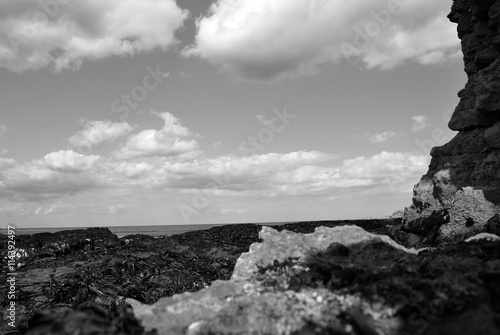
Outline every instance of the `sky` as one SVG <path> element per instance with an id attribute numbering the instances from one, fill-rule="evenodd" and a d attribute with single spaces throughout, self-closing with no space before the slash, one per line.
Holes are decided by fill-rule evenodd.
<path id="1" fill-rule="evenodd" d="M 456 27 L 446 19 L 452 2 L 429 0 L 227 0 L 1 0 L 0 5 L 0 222 L 21 227 L 62 227 L 306 221 L 385 217 L 411 204 L 412 187 L 428 169 L 431 147 L 445 144 L 456 134 L 446 127 L 466 80 Z"/>

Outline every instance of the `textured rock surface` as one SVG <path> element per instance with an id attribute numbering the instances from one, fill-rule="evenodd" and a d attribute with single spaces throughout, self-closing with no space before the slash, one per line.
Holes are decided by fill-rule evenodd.
<path id="1" fill-rule="evenodd" d="M 264 242 L 254 244 L 251 251 L 237 261 L 238 272 L 230 281 L 215 281 L 210 287 L 194 293 L 188 293 L 160 299 L 155 305 L 134 305 L 134 313 L 148 331 L 155 329 L 161 334 L 177 335 L 242 334 L 299 334 L 303 335 L 326 334 L 354 335 L 389 334 L 497 334 L 500 330 L 500 292 L 498 284 L 500 277 L 500 242 L 482 240 L 478 242 L 450 244 L 441 248 L 414 253 L 398 245 L 388 237 L 374 235 L 355 227 L 339 227 L 336 237 L 332 229 L 317 228 L 314 233 L 302 235 L 284 231 L 279 232 L 265 226 L 260 234 Z"/>
<path id="2" fill-rule="evenodd" d="M 275 261 L 283 261 L 290 257 L 294 257 L 301 261 L 305 260 L 312 250 L 321 251 L 325 250 L 333 243 L 338 243 L 347 247 L 351 245 L 371 240 L 382 241 L 398 249 L 404 250 L 409 253 L 419 253 L 416 249 L 408 249 L 398 244 L 388 236 L 379 235 L 370 233 L 359 227 L 346 225 L 332 228 L 322 227 L 316 228 L 315 232 L 310 234 L 300 234 L 285 230 L 279 232 L 271 227 L 263 227 L 259 235 L 263 242 L 261 243 L 255 243 L 251 245 L 249 252 L 243 253 L 237 261 L 231 279 L 234 280 L 243 280 L 248 279 L 261 267 L 269 266 Z"/>
<path id="3" fill-rule="evenodd" d="M 455 0 L 448 19 L 458 24 L 458 35 L 461 40 L 465 67 L 468 78 L 465 88 L 458 93 L 460 100 L 449 123 L 449 128 L 460 132 L 450 142 L 431 151 L 432 160 L 427 173 L 415 187 L 412 205 L 405 210 L 403 221 L 405 230 L 432 240 L 448 241 L 462 239 L 486 230 L 487 222 L 500 211 L 500 26 L 500 0 Z"/>

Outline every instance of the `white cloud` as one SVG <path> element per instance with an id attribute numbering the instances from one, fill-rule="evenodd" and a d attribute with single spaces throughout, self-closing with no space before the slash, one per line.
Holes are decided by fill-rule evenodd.
<path id="1" fill-rule="evenodd" d="M 32 69 L 39 69 L 49 66 L 56 71 L 64 69 L 79 69 L 84 60 L 99 60 L 114 56 L 132 55 L 153 50 L 157 48 L 164 50 L 176 43 L 174 35 L 188 16 L 188 12 L 179 8 L 174 0 L 157 1 L 153 0 L 57 1 L 10 0 L 0 2 L 0 41 L 0 65 L 17 72 Z"/>
<path id="2" fill-rule="evenodd" d="M 65 204 L 55 203 L 48 207 L 39 207 L 34 211 L 34 215 L 50 215 L 61 214 L 70 212 L 74 211 L 78 208 L 76 205 L 72 204 Z"/>
<path id="3" fill-rule="evenodd" d="M 338 162 L 337 157 L 317 151 L 304 151 L 285 153 L 272 153 L 249 156 L 229 155 L 212 158 L 200 156 L 182 161 L 168 157 L 142 157 L 143 161 L 124 161 L 111 158 L 106 159 L 95 156 L 84 156 L 71 151 L 61 151 L 47 155 L 45 160 L 34 161 L 15 166 L 3 172 L 3 176 L 0 180 L 0 197 L 15 201 L 58 199 L 86 191 L 106 188 L 124 195 L 131 190 L 144 189 L 156 189 L 192 193 L 201 192 L 207 196 L 222 197 L 292 197 L 319 196 L 328 197 L 349 194 L 358 190 L 371 190 L 376 187 L 383 192 L 390 192 L 389 187 L 397 186 L 396 190 L 409 191 L 414 182 L 426 171 L 430 157 L 409 154 L 384 152 L 370 157 L 359 157 Z M 73 210 L 68 207 L 44 207 L 39 210 L 39 214 L 52 214 Z M 117 207 L 105 213 L 119 213 L 122 209 Z"/>
<path id="4" fill-rule="evenodd" d="M 11 158 L 1 157 L 0 158 L 0 171 L 7 170 L 16 166 L 17 164 L 15 160 Z"/>
<path id="5" fill-rule="evenodd" d="M 93 164 L 101 157 L 93 155 L 83 155 L 75 152 L 71 150 L 60 150 L 62 151 L 55 152 L 48 154 L 44 157 L 44 161 L 47 167 L 51 170 L 63 172 L 73 172 L 77 173 L 87 171 L 91 169 Z"/>
<path id="6" fill-rule="evenodd" d="M 431 157 L 424 155 L 415 155 L 408 153 L 401 153 L 397 152 L 393 153 L 384 151 L 379 154 L 369 157 L 361 156 L 353 159 L 345 160 L 340 170 L 340 174 L 342 178 L 351 179 L 370 180 L 371 184 L 387 183 L 405 181 L 415 181 L 426 172 Z"/>
<path id="7" fill-rule="evenodd" d="M 128 178 L 137 178 L 141 176 L 154 169 L 154 166 L 145 162 L 136 163 L 132 163 L 124 162 L 116 166 L 116 172 L 125 176 Z"/>
<path id="8" fill-rule="evenodd" d="M 0 137 L 4 135 L 7 131 L 7 129 L 6 125 L 0 124 Z"/>
<path id="9" fill-rule="evenodd" d="M 335 63 L 344 58 L 357 62 L 368 68 L 389 69 L 408 61 L 424 64 L 435 64 L 459 58 L 460 46 L 456 33 L 456 26 L 446 19 L 452 3 L 432 0 L 402 0 L 400 8 L 388 8 L 388 0 L 321 0 L 290 1 L 286 0 L 219 0 L 212 5 L 208 14 L 197 20 L 197 32 L 195 44 L 182 51 L 187 56 L 196 56 L 208 61 L 236 78 L 250 80 L 275 80 L 317 73 L 319 64 Z"/>
<path id="10" fill-rule="evenodd" d="M 36 201 L 48 199 L 53 199 L 69 195 L 73 195 L 79 192 L 102 186 L 98 176 L 91 175 L 84 173 L 67 173 L 48 169 L 44 160 L 37 160 L 28 162 L 3 172 L 4 176 L 0 183 L 0 198 L 5 198 L 14 201 Z M 68 168 L 64 164 L 62 168 Z"/>
<path id="11" fill-rule="evenodd" d="M 368 133 L 364 135 L 367 136 L 371 143 L 381 143 L 386 142 L 391 139 L 396 137 L 400 135 L 396 132 L 390 131 L 386 131 L 386 132 L 371 134 L 373 133 Z"/>
<path id="12" fill-rule="evenodd" d="M 75 148 L 89 148 L 93 146 L 97 146 L 104 142 L 112 141 L 131 132 L 134 129 L 127 122 L 115 123 L 105 120 L 103 121 L 88 121 L 84 122 L 84 129 L 79 132 L 68 139 L 69 143 Z"/>
<path id="13" fill-rule="evenodd" d="M 413 122 L 412 127 L 412 131 L 415 132 L 425 129 L 427 126 L 428 128 L 428 122 L 429 118 L 423 115 L 416 115 L 418 116 L 414 116 L 411 118 Z"/>
<path id="14" fill-rule="evenodd" d="M 161 156 L 165 157 L 176 156 L 196 151 L 198 148 L 198 144 L 193 134 L 174 116 L 170 112 L 156 113 L 153 114 L 163 119 L 164 125 L 162 129 L 158 130 L 151 129 L 142 131 L 129 137 L 127 142 L 124 147 L 116 152 L 115 155 L 120 158 L 131 158 L 145 156 Z"/>
<path id="15" fill-rule="evenodd" d="M 116 215 L 122 215 L 126 214 L 127 210 L 127 206 L 122 204 L 118 204 L 118 205 L 109 206 L 108 209 L 107 214 Z"/>
<path id="16" fill-rule="evenodd" d="M 154 180 L 162 187 L 193 189 L 207 189 L 215 195 L 225 195 L 242 196 L 246 195 L 261 196 L 269 196 L 273 193 L 280 192 L 290 195 L 295 187 L 291 186 L 287 188 L 286 184 L 295 185 L 309 182 L 311 177 L 317 175 L 322 168 L 314 165 L 323 163 L 332 159 L 329 155 L 315 151 L 302 151 L 283 154 L 273 153 L 248 156 L 239 156 L 231 155 L 223 156 L 213 159 L 199 159 L 191 162 L 175 163 L 167 163 L 154 175 Z"/>
<path id="17" fill-rule="evenodd" d="M 342 189 L 359 188 L 368 188 L 387 185 L 386 191 L 390 191 L 389 187 L 401 187 L 406 191 L 410 190 L 415 180 L 425 173 L 429 160 L 428 156 L 418 156 L 407 153 L 393 153 L 383 152 L 377 155 L 346 160 L 339 165 L 331 164 L 335 157 L 315 151 L 281 154 L 275 153 L 250 156 L 224 156 L 214 159 L 201 159 L 189 162 L 177 163 L 165 163 L 161 168 L 154 170 L 144 184 L 154 188 L 177 188 L 199 192 L 212 196 L 251 196 L 262 197 L 293 196 L 322 196 L 331 195 Z"/>

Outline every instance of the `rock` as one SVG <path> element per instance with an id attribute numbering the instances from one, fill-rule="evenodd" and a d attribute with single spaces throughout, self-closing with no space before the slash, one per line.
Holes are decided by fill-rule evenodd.
<path id="1" fill-rule="evenodd" d="M 311 234 L 300 234 L 284 230 L 280 232 L 269 227 L 263 227 L 259 235 L 263 242 L 261 243 L 255 243 L 250 246 L 249 252 L 243 253 L 237 261 L 231 280 L 244 280 L 249 278 L 258 271 L 258 267 L 264 267 L 269 265 L 276 261 L 280 262 L 290 257 L 300 260 L 304 260 L 309 254 L 311 250 L 324 251 L 328 249 L 333 250 L 332 243 L 338 243 L 345 247 L 361 242 L 373 240 L 380 240 L 406 252 L 416 254 L 419 250 L 406 248 L 398 244 L 389 237 L 370 233 L 357 226 L 342 226 L 332 228 L 320 227 L 316 228 L 315 232 Z"/>
<path id="2" fill-rule="evenodd" d="M 340 256 L 345 257 L 349 255 L 350 251 L 347 247 L 337 242 L 334 242 L 330 244 L 325 251 L 325 255 L 326 254 L 333 256 Z"/>
<path id="3" fill-rule="evenodd" d="M 498 214 L 495 215 L 488 220 L 486 225 L 485 230 L 487 233 L 491 233 L 493 234 L 500 235 L 500 215 Z"/>
<path id="4" fill-rule="evenodd" d="M 500 56 L 500 55 L 495 46 L 491 45 L 489 48 L 479 51 L 476 56 L 475 63 L 478 69 L 480 70 L 488 66 Z"/>
<path id="5" fill-rule="evenodd" d="M 412 205 L 405 209 L 403 224 L 405 230 L 422 238 L 413 238 L 412 246 L 429 240 L 434 242 L 460 240 L 485 231 L 487 222 L 491 217 L 500 212 L 500 37 L 500 0 L 454 0 L 449 19 L 458 24 L 458 35 L 462 42 L 465 69 L 468 79 L 464 89 L 459 92 L 460 101 L 449 122 L 449 127 L 459 132 L 450 142 L 440 147 L 433 148 L 431 152 L 432 159 L 428 171 L 414 187 Z"/>
<path id="6" fill-rule="evenodd" d="M 388 217 L 390 218 L 397 219 L 402 219 L 402 218 L 404 215 L 404 210 L 398 210 L 396 211 L 392 214 Z"/>
<path id="7" fill-rule="evenodd" d="M 478 72 L 475 76 L 470 76 L 469 82 L 471 79 L 473 84 L 471 88 L 475 97 L 475 108 L 480 112 L 491 120 L 491 124 L 500 118 L 499 114 L 500 110 L 499 92 L 500 84 L 500 59 L 497 58 L 488 68 Z"/>
<path id="8" fill-rule="evenodd" d="M 134 309 L 134 313 L 138 319 L 142 320 L 142 325 L 149 329 L 154 328 L 158 330 L 159 334 L 183 334 L 187 327 L 194 323 L 215 317 L 228 303 L 233 297 L 243 295 L 245 288 L 243 283 L 237 283 L 229 281 L 215 281 L 209 288 L 193 293 L 185 293 L 176 295 L 172 297 L 163 298 L 153 305 L 144 305 Z"/>
<path id="9" fill-rule="evenodd" d="M 450 220 L 450 216 L 448 210 L 434 210 L 430 215 L 418 217 L 414 220 L 409 222 L 405 227 L 405 229 L 421 236 L 425 238 L 425 240 L 418 240 L 413 243 L 409 243 L 412 245 L 416 245 L 414 243 L 420 244 L 424 242 L 431 244 L 435 243 L 442 225 L 447 224 Z"/>
<path id="10" fill-rule="evenodd" d="M 154 335 L 154 332 L 145 332 L 143 328 L 130 309 L 123 306 L 119 306 L 107 311 L 95 305 L 91 305 L 75 311 L 68 309 L 58 315 L 48 312 L 40 312 L 34 315 L 28 322 L 28 328 L 21 331 L 20 334 L 27 335 L 90 335 L 94 334 L 125 335 Z"/>
<path id="11" fill-rule="evenodd" d="M 251 251 L 238 259 L 234 278 L 228 281 L 215 281 L 210 287 L 194 293 L 187 293 L 161 299 L 154 304 L 135 307 L 133 312 L 148 332 L 157 329 L 159 335 L 260 334 L 290 335 L 295 334 L 419 334 L 458 333 L 466 335 L 481 334 L 496 334 L 500 327 L 495 321 L 500 315 L 495 308 L 500 301 L 500 295 L 495 295 L 496 285 L 500 271 L 500 242 L 481 240 L 470 243 L 456 243 L 418 253 L 407 252 L 386 236 L 376 236 L 360 229 L 318 229 L 312 234 L 299 234 L 263 227 L 260 235 L 264 241 L 252 245 Z M 426 325 L 426 331 L 422 332 L 422 325 Z"/>
<path id="12" fill-rule="evenodd" d="M 495 0 L 480 0 L 476 1 L 471 1 L 471 7 L 473 15 L 479 18 L 483 18 L 484 19 L 488 17 L 489 11 Z"/>
<path id="13" fill-rule="evenodd" d="M 500 122 L 495 123 L 492 127 L 491 127 L 485 130 L 484 137 L 487 144 L 492 148 L 496 149 L 500 149 Z"/>
<path id="14" fill-rule="evenodd" d="M 485 116 L 478 111 L 475 107 L 475 99 L 471 96 L 467 95 L 462 97 L 453 114 L 448 124 L 448 125 L 451 130 L 460 131 L 474 128 L 478 126 L 489 126 L 490 123 Z M 469 63 L 471 67 L 468 71 L 473 71 L 477 72 L 477 68 L 474 63 Z"/>
<path id="15" fill-rule="evenodd" d="M 476 235 L 475 235 L 465 240 L 465 242 L 469 242 L 483 240 L 483 239 L 491 241 L 500 241 L 500 236 L 496 235 L 497 234 L 485 233 L 481 233 Z"/>
<path id="16" fill-rule="evenodd" d="M 206 246 L 230 242 L 228 232 L 235 230 L 240 232 L 233 243 L 240 244 L 251 232 L 251 241 L 257 241 L 259 235 L 264 239 L 238 262 L 244 271 L 250 269 L 243 280 L 215 280 L 209 288 L 162 298 L 148 304 L 125 295 L 118 296 L 121 303 L 98 305 L 87 300 L 75 309 L 60 299 L 75 299 L 79 295 L 66 290 L 89 280 L 81 276 L 80 269 L 63 266 L 65 259 L 80 264 L 71 254 L 51 258 L 59 267 L 47 267 L 43 273 L 37 268 L 18 274 L 23 292 L 18 297 L 16 313 L 25 307 L 23 297 L 36 295 L 33 284 L 40 284 L 37 290 L 51 289 L 47 278 L 54 280 L 58 294 L 40 302 L 51 307 L 44 311 L 38 311 L 26 322 L 20 317 L 17 330 L 22 334 L 74 335 L 93 334 L 166 334 L 170 335 L 249 334 L 311 335 L 328 334 L 356 335 L 363 334 L 458 334 L 470 335 L 499 333 L 500 305 L 500 241 L 491 241 L 492 234 L 479 234 L 468 243 L 452 242 L 434 248 L 420 249 L 418 254 L 400 246 L 386 236 L 372 234 L 358 227 L 348 227 L 331 224 L 334 228 L 319 227 L 320 222 L 282 225 L 275 230 L 267 227 L 253 235 L 254 227 L 236 225 L 223 230 L 215 229 L 178 236 L 180 241 L 191 240 L 196 244 L 196 238 L 205 237 Z M 165 250 L 171 248 L 167 239 L 155 239 L 147 249 L 145 244 L 132 245 L 148 239 L 136 235 L 131 243 L 112 255 L 93 253 L 89 260 L 97 265 L 89 275 L 99 277 L 116 289 L 125 285 L 112 276 L 113 266 L 106 265 L 106 259 L 113 259 L 124 253 L 133 248 L 139 261 L 136 265 L 137 285 L 149 278 L 139 273 L 152 258 L 150 250 Z M 193 274 L 200 275 L 200 269 L 190 268 L 194 263 L 188 251 L 183 249 L 190 262 L 184 262 L 179 273 L 170 275 L 177 280 L 194 279 Z M 386 232 L 391 220 L 357 222 L 375 231 Z M 176 262 L 163 263 L 164 258 L 172 257 L 170 250 L 154 261 L 159 272 L 170 271 Z M 108 289 L 95 277 L 86 295 Z M 313 246 L 304 254 L 301 246 L 295 248 L 294 243 Z M 293 233 L 283 230 L 284 226 L 309 233 Z M 129 303 L 134 312 L 122 305 L 123 301 Z M 27 276 L 33 276 L 33 282 L 28 286 Z M 202 248 L 198 252 L 200 260 L 205 252 Z M 98 269 L 102 269 L 107 273 L 102 278 Z M 210 244 L 207 238 L 210 234 L 213 238 Z M 179 252 L 175 252 L 176 258 L 183 255 Z M 152 283 L 151 288 L 157 287 L 158 283 Z M 70 275 L 69 282 L 63 279 Z"/>
<path id="17" fill-rule="evenodd" d="M 490 7 L 489 14 L 489 23 L 497 27 L 497 31 L 499 27 L 500 29 L 500 3 L 496 2 Z"/>

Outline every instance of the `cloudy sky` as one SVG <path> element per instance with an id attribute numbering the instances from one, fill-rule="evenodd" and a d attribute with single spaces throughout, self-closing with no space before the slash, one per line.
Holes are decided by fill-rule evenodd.
<path id="1" fill-rule="evenodd" d="M 427 170 L 430 147 L 443 144 L 455 135 L 446 125 L 458 99 L 456 94 L 466 81 L 455 26 L 446 20 L 452 0 L 251 0 L 1 0 L 0 5 L 0 221 L 21 226 L 85 226 L 257 222 L 383 217 L 410 204 L 412 187 Z"/>

